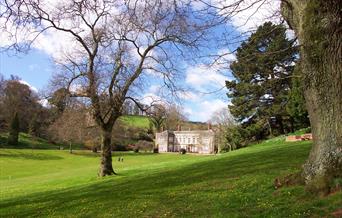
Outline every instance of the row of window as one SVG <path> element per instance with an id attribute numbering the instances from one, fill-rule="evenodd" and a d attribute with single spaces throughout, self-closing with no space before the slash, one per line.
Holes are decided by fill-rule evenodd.
<path id="1" fill-rule="evenodd" d="M 199 141 L 199 137 L 176 137 L 176 142 L 186 144 L 184 143 L 191 144 L 197 144 Z"/>

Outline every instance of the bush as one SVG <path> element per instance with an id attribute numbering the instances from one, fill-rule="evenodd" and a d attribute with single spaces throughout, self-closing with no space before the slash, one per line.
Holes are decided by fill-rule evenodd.
<path id="1" fill-rule="evenodd" d="M 312 131 L 311 132 L 311 127 L 307 127 L 306 129 L 305 127 L 305 133 L 311 133 Z"/>
<path id="2" fill-rule="evenodd" d="M 182 148 L 181 148 L 179 152 L 181 154 L 186 154 L 186 149 Z"/>
<path id="3" fill-rule="evenodd" d="M 98 150 L 100 146 L 98 145 L 99 143 L 98 141 L 93 139 L 88 139 L 90 140 L 86 140 L 84 143 L 84 147 L 87 149 L 92 150 L 92 152 L 96 153 Z"/>
<path id="4" fill-rule="evenodd" d="M 127 151 L 128 150 L 126 146 L 121 144 L 115 144 L 112 146 L 112 150 L 115 151 Z"/>
<path id="5" fill-rule="evenodd" d="M 135 149 L 135 145 L 133 144 L 128 144 L 126 147 L 128 151 L 133 151 Z"/>
<path id="6" fill-rule="evenodd" d="M 153 138 L 146 132 L 144 131 L 142 131 L 138 133 L 138 137 L 135 139 L 139 140 L 151 142 L 153 142 Z"/>
<path id="7" fill-rule="evenodd" d="M 159 153 L 159 149 L 158 148 L 154 148 L 153 151 L 153 153 Z"/>
<path id="8" fill-rule="evenodd" d="M 153 142 L 146 141 L 144 140 L 140 140 L 136 145 L 135 149 L 138 149 L 138 151 L 142 150 L 146 152 L 149 151 L 153 151 Z"/>

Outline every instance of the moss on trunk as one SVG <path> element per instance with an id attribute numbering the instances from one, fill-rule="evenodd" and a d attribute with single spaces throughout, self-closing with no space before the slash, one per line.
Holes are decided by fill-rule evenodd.
<path id="1" fill-rule="evenodd" d="M 111 175 L 116 174 L 114 171 L 112 164 L 112 155 L 111 153 L 112 149 L 111 145 L 112 133 L 112 129 L 110 128 L 108 129 L 102 129 L 102 138 L 101 151 L 101 160 L 99 172 L 99 176 L 102 177 Z"/>
<path id="2" fill-rule="evenodd" d="M 303 175 L 307 184 L 311 190 L 326 192 L 331 186 L 331 182 L 334 178 L 342 176 L 342 75 L 341 65 L 342 55 L 341 3 L 337 0 L 326 1 L 324 0 L 291 0 L 282 2 L 282 12 L 285 18 L 296 33 L 301 46 L 300 52 L 301 56 L 301 64 L 305 87 L 305 96 L 314 139 L 314 145 L 310 153 L 309 158 L 304 166 Z"/>

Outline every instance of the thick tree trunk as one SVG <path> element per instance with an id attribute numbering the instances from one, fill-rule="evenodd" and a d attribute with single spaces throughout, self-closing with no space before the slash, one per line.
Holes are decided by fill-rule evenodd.
<path id="1" fill-rule="evenodd" d="M 282 115 L 278 115 L 276 118 L 277 122 L 279 126 L 279 133 L 281 134 L 285 134 L 283 122 L 283 118 L 280 116 Z"/>
<path id="2" fill-rule="evenodd" d="M 100 169 L 99 170 L 99 176 L 102 177 L 110 175 L 116 174 L 113 169 L 112 164 L 112 152 L 111 154 L 112 149 L 111 145 L 112 135 L 112 129 L 110 128 L 103 128 L 102 131 L 101 157 Z"/>
<path id="3" fill-rule="evenodd" d="M 304 166 L 303 175 L 307 184 L 318 191 L 328 191 L 333 179 L 342 176 L 342 68 L 341 64 L 342 56 L 342 36 L 341 7 L 340 0 L 289 0 L 282 2 L 282 13 L 290 25 L 295 31 L 301 45 L 301 57 L 302 77 L 304 81 L 306 103 L 308 109 L 314 140 L 314 145 L 310 153 L 309 158 Z"/>
<path id="4" fill-rule="evenodd" d="M 290 131 L 292 134 L 295 130 L 294 123 L 294 118 L 292 117 L 290 117 Z"/>

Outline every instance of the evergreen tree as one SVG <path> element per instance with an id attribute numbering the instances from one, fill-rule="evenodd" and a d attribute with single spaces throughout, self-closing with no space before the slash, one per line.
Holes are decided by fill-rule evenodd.
<path id="1" fill-rule="evenodd" d="M 29 129 L 28 133 L 32 136 L 38 136 L 39 129 L 39 125 L 38 118 L 37 114 L 34 114 L 30 121 L 29 125 Z"/>
<path id="2" fill-rule="evenodd" d="M 8 140 L 8 144 L 12 145 L 16 145 L 18 144 L 19 130 L 19 122 L 18 113 L 16 112 L 13 117 L 11 121 L 9 133 Z"/>
<path id="3" fill-rule="evenodd" d="M 229 106 L 232 115 L 247 128 L 251 135 L 257 140 L 263 137 L 267 132 L 271 134 L 278 133 L 284 133 L 284 119 L 290 117 L 286 110 L 286 105 L 291 85 L 291 77 L 295 62 L 297 58 L 297 49 L 293 46 L 291 41 L 286 38 L 285 27 L 281 25 L 277 25 L 267 22 L 258 28 L 256 32 L 251 35 L 250 38 L 239 47 L 236 54 L 237 60 L 231 64 L 230 68 L 235 79 L 234 81 L 227 81 L 226 85 L 229 91 L 227 96 L 231 98 L 232 105 Z"/>
<path id="4" fill-rule="evenodd" d="M 56 107 L 57 111 L 59 114 L 63 113 L 67 106 L 69 102 L 67 101 L 71 100 L 69 98 L 69 92 L 68 90 L 64 88 L 59 88 L 61 89 L 56 90 L 49 99 L 49 104 L 50 104 Z"/>
<path id="5" fill-rule="evenodd" d="M 154 127 L 156 131 L 157 132 L 161 132 L 164 126 L 164 125 L 166 118 L 166 110 L 162 105 L 158 105 L 154 107 L 154 111 L 151 113 L 150 118 L 150 122 Z"/>
<path id="6" fill-rule="evenodd" d="M 308 116 L 308 114 L 305 103 L 304 93 L 301 80 L 299 76 L 300 74 L 300 69 L 298 63 L 294 71 L 292 80 L 291 85 L 291 89 L 289 95 L 289 99 L 286 108 L 287 111 L 291 117 L 291 121 L 294 129 L 300 129 L 298 128 L 308 127 L 310 124 Z"/>

